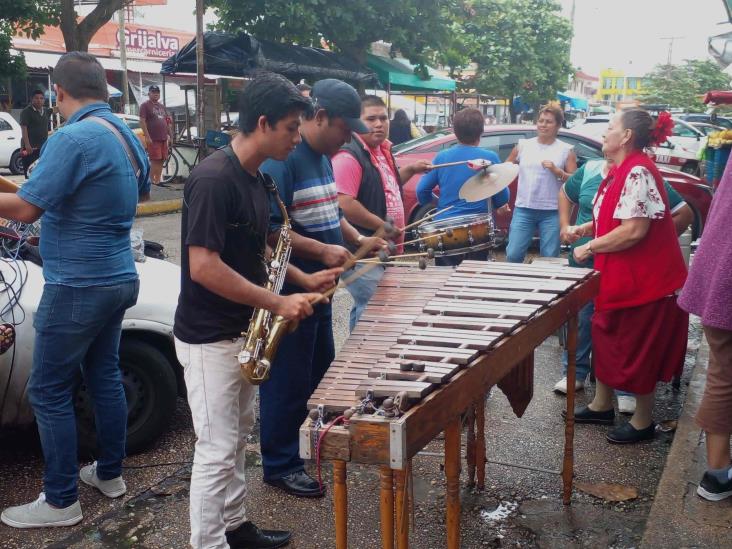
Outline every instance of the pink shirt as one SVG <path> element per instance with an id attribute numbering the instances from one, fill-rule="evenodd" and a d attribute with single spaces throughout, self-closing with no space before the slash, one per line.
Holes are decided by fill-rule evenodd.
<path id="1" fill-rule="evenodd" d="M 380 172 L 385 195 L 387 215 L 393 218 L 396 227 L 405 227 L 404 209 L 397 175 L 394 171 L 386 155 L 391 145 L 387 140 L 378 148 L 365 147 L 370 152 L 372 163 Z M 359 162 L 348 152 L 340 151 L 331 159 L 338 193 L 348 195 L 356 198 L 360 188 L 363 172 Z M 396 243 L 403 242 L 403 235 L 400 236 Z M 402 251 L 400 245 L 399 254 Z"/>

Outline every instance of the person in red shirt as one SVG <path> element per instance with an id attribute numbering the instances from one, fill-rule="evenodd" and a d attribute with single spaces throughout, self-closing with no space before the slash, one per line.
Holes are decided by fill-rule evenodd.
<path id="1" fill-rule="evenodd" d="M 636 410 L 629 422 L 608 432 L 607 439 L 613 443 L 632 443 L 653 438 L 655 430 L 652 418 L 656 382 L 670 381 L 683 365 L 688 331 L 688 314 L 677 307 L 676 294 L 685 282 L 687 271 L 676 236 L 662 177 L 652 160 L 644 153 L 644 149 L 664 141 L 673 125 L 667 113 L 661 113 L 658 123 L 644 109 L 632 108 L 615 115 L 604 137 L 603 151 L 615 165 L 601 184 L 595 197 L 593 215 L 594 221 L 581 226 L 583 234 L 594 235 L 592 240 L 574 249 L 574 258 L 582 264 L 595 255 L 595 268 L 601 273 L 600 290 L 595 302 L 595 313 L 592 319 L 592 336 L 597 387 L 593 402 L 575 411 L 577 423 L 613 424 L 615 415 L 612 400 L 612 388 L 636 394 Z"/>
<path id="2" fill-rule="evenodd" d="M 151 164 L 151 180 L 154 185 L 163 186 L 160 182 L 164 162 L 168 155 L 170 145 L 172 138 L 172 120 L 165 106 L 159 102 L 160 96 L 160 88 L 156 85 L 150 85 L 148 93 L 148 100 L 140 106 L 140 122 L 145 138 L 145 143 Z"/>

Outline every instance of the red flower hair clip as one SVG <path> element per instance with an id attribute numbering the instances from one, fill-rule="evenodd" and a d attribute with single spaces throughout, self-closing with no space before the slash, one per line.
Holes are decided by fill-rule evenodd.
<path id="1" fill-rule="evenodd" d="M 672 134 L 675 123 L 672 118 L 670 113 L 666 111 L 662 111 L 658 116 L 656 122 L 655 127 L 651 133 L 651 145 L 657 146 L 665 142 Z"/>

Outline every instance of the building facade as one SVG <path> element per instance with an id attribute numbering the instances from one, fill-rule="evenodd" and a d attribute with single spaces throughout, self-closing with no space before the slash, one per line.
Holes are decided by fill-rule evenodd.
<path id="1" fill-rule="evenodd" d="M 599 77 L 598 87 L 595 97 L 596 101 L 606 105 L 613 105 L 617 103 L 626 103 L 635 101 L 643 88 L 643 77 L 637 76 L 626 75 L 624 71 L 616 69 L 609 68 L 601 71 Z"/>

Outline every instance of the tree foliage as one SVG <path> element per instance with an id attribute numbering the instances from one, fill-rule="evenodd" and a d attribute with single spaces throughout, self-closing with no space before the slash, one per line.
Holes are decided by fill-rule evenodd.
<path id="1" fill-rule="evenodd" d="M 557 91 L 564 89 L 573 70 L 570 61 L 570 46 L 572 31 L 570 22 L 561 15 L 561 6 L 553 0 L 472 0 L 464 20 L 457 23 L 462 27 L 467 55 L 477 66 L 475 75 L 465 80 L 462 86 L 490 95 L 507 98 L 512 104 L 514 99 L 520 96 L 523 103 L 536 105 L 556 97 Z"/>
<path id="2" fill-rule="evenodd" d="M 214 8 L 219 20 L 217 29 L 229 32 L 244 31 L 263 39 L 296 43 L 301 45 L 321 47 L 322 41 L 363 63 L 371 43 L 384 40 L 392 45 L 392 51 L 397 51 L 414 63 L 420 65 L 425 62 L 428 48 L 436 48 L 449 37 L 450 27 L 446 25 L 445 15 L 460 10 L 462 3 L 458 0 L 375 0 L 367 2 L 360 0 L 302 0 L 295 2 L 291 0 L 207 0 L 207 5 Z"/>
<path id="3" fill-rule="evenodd" d="M 93 10 L 79 22 L 75 6 L 75 0 L 56 0 L 55 4 L 60 4 L 60 11 L 58 22 L 64 37 L 66 51 L 88 51 L 89 42 L 99 29 L 113 17 L 114 13 L 134 0 L 99 0 Z"/>
<path id="4" fill-rule="evenodd" d="M 25 73 L 25 63 L 22 55 L 12 51 L 12 38 L 15 34 L 20 33 L 28 37 L 36 38 L 41 34 L 43 25 L 52 23 L 58 12 L 58 2 L 51 0 L 0 0 L 0 78 L 15 77 L 22 77 Z"/>
<path id="5" fill-rule="evenodd" d="M 682 65 L 659 65 L 645 77 L 646 81 L 643 88 L 642 101 L 648 103 L 667 105 L 671 107 L 677 107 L 692 111 L 703 111 L 705 107 L 702 101 L 702 97 L 707 91 L 716 90 L 726 90 L 730 88 L 730 76 L 725 73 L 712 61 L 686 60 Z"/>

